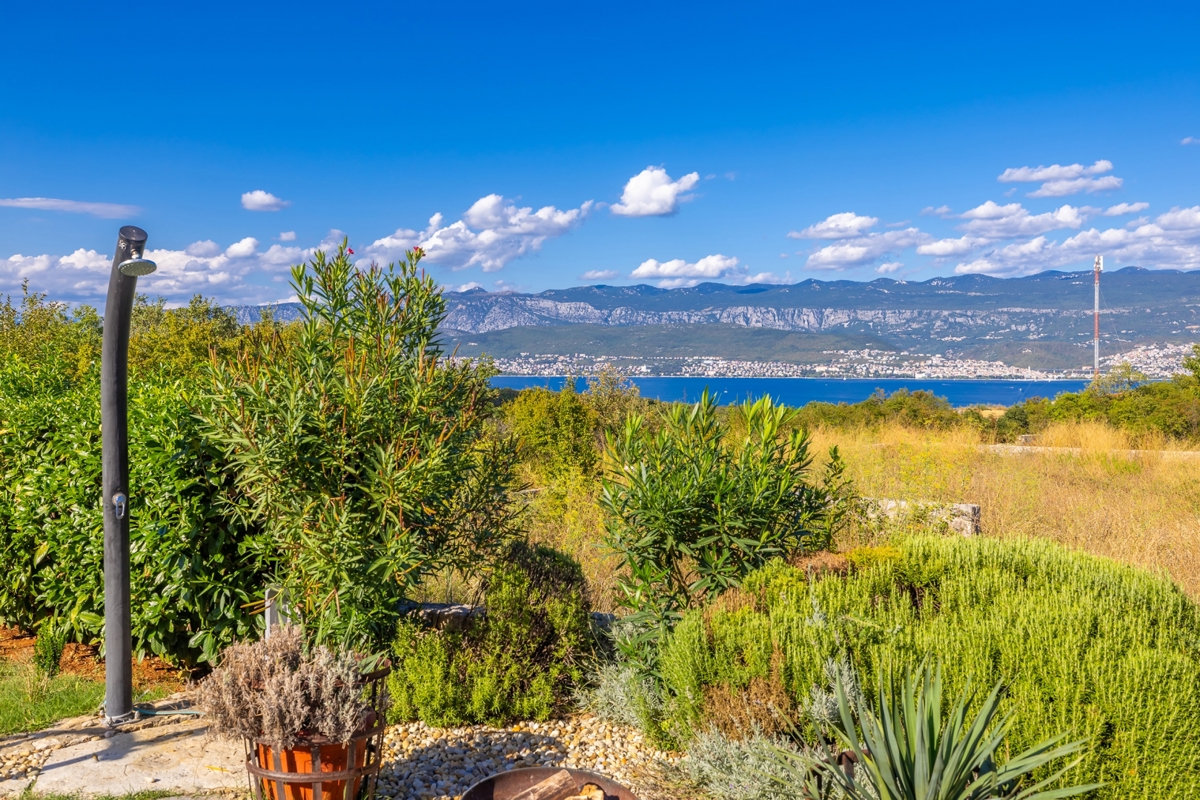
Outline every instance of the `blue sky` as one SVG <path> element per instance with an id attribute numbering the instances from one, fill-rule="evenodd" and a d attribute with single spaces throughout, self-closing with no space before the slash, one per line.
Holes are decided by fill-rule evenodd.
<path id="1" fill-rule="evenodd" d="M 60 300 L 102 302 L 116 229 L 129 222 L 146 228 L 160 270 L 140 286 L 177 303 L 199 292 L 231 303 L 286 299 L 288 265 L 345 234 L 362 259 L 393 259 L 407 246 L 423 244 L 432 273 L 447 287 L 538 290 L 595 282 L 683 285 L 703 280 L 918 279 L 964 271 L 1006 275 L 1088 266 L 1101 253 L 1109 266 L 1200 267 L 1200 4 L 971 4 L 631 3 L 530 3 L 122 4 L 120 13 L 88 4 L 22 4 L 6 11 L 7 53 L 0 87 L 0 292 L 18 291 L 22 280 Z"/>

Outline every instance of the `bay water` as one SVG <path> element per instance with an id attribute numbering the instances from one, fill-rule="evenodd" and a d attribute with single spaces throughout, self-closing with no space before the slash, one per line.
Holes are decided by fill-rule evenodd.
<path id="1" fill-rule="evenodd" d="M 1082 391 L 1090 382 L 1083 380 L 1033 381 L 1019 380 L 839 379 L 814 378 L 633 377 L 630 381 L 637 386 L 642 396 L 668 402 L 693 402 L 707 389 L 715 395 L 720 404 L 733 404 L 769 395 L 778 403 L 798 407 L 812 401 L 857 403 L 865 400 L 879 389 L 888 395 L 901 388 L 911 391 L 924 390 L 946 399 L 956 408 L 979 404 L 1009 406 L 1032 397 L 1053 398 L 1062 393 Z M 491 382 L 498 388 L 522 389 L 538 386 L 558 391 L 565 381 L 565 377 L 521 376 L 496 376 Z M 577 386 L 581 390 L 586 386 L 586 379 L 578 379 Z"/>

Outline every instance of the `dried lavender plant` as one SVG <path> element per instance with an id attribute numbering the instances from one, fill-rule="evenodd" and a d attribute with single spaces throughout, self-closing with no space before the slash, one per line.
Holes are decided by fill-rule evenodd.
<path id="1" fill-rule="evenodd" d="M 298 627 L 284 627 L 272 632 L 270 639 L 232 645 L 223 652 L 220 664 L 199 687 L 198 704 L 207 714 L 212 734 L 228 737 L 261 737 L 280 749 L 293 747 L 302 735 L 319 734 L 332 742 L 345 743 L 364 725 L 364 717 L 371 707 L 364 700 L 356 656 L 349 652 L 335 653 L 322 646 L 306 657 L 303 636 Z"/>

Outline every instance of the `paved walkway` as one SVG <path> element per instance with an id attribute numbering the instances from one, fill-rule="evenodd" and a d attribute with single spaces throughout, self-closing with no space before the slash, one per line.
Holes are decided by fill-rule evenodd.
<path id="1" fill-rule="evenodd" d="M 244 793 L 248 790 L 242 742 L 209 739 L 204 722 L 191 715 L 153 716 L 109 731 L 93 715 L 64 720 L 50 729 L 0 739 L 0 764 L 10 765 L 0 776 L 0 797 L 17 795 L 30 788 L 37 793 L 71 794 L 81 796 L 118 795 L 149 790 L 176 792 L 187 795 L 215 792 Z M 187 707 L 187 701 L 178 696 L 154 704 L 161 711 Z"/>
<path id="2" fill-rule="evenodd" d="M 109 738 L 95 739 L 55 750 L 43 767 L 32 788 L 39 793 L 120 795 L 152 789 L 190 793 L 220 790 L 244 790 L 248 788 L 242 742 L 218 740 L 207 737 L 205 724 L 198 720 L 188 720 L 181 723 L 116 734 Z"/>

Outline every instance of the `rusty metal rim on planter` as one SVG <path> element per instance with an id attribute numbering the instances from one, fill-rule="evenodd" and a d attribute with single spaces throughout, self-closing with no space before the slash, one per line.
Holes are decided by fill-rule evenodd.
<path id="1" fill-rule="evenodd" d="M 544 778 L 565 769 L 577 780 L 595 783 L 603 789 L 607 797 L 615 797 L 619 800 L 638 800 L 631 790 L 609 777 L 585 770 L 566 767 L 532 767 L 510 770 L 497 773 L 478 781 L 461 795 L 462 800 L 506 800 L 530 787 L 526 786 L 506 790 L 503 786 L 495 785 L 512 776 L 517 777 L 539 775 Z M 481 794 L 489 789 L 493 791 L 489 794 Z M 497 788 L 501 791 L 506 793 L 497 793 Z"/>

